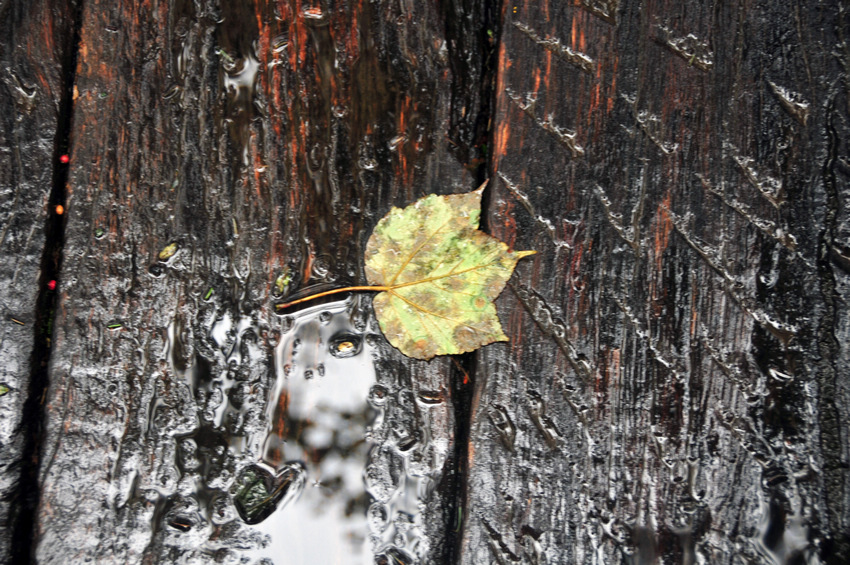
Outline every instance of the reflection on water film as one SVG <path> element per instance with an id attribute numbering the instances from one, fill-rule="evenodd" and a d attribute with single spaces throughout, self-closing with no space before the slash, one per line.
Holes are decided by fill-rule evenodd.
<path id="1" fill-rule="evenodd" d="M 376 378 L 375 361 L 381 347 L 385 356 L 387 346 L 369 313 L 368 297 L 355 296 L 343 301 L 317 306 L 277 318 L 278 330 L 258 332 L 256 319 L 214 306 L 207 312 L 207 335 L 192 337 L 176 318 L 169 328 L 168 358 L 174 374 L 183 380 L 192 398 L 181 422 L 167 424 L 174 441 L 174 467 L 164 472 L 154 523 L 155 533 L 146 553 L 181 563 L 414 563 L 429 550 L 419 518 L 421 499 L 431 488 L 428 469 L 406 459 L 429 442 L 427 437 L 390 423 L 387 410 L 403 411 L 406 403 L 415 403 L 417 412 L 443 400 L 441 396 L 411 399 Z M 150 411 L 152 425 L 156 426 L 161 402 L 155 394 Z M 431 463 L 440 463 L 445 457 L 431 457 Z"/>

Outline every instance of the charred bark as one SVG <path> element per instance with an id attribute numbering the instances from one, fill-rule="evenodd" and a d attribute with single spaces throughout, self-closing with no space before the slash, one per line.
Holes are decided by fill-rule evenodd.
<path id="1" fill-rule="evenodd" d="M 0 495 L 13 504 L 0 506 L 0 561 L 33 559 L 39 562 L 172 562 L 315 558 L 333 543 L 304 538 L 313 499 L 362 520 L 358 531 L 377 563 L 447 562 L 478 563 L 840 563 L 850 552 L 850 316 L 850 153 L 849 21 L 841 3 L 583 0 L 407 2 L 232 2 L 176 0 L 128 3 L 87 0 L 76 17 L 71 6 L 1 2 L 0 72 L 8 93 L 0 131 L 0 187 L 11 206 L 2 209 L 4 396 L 0 397 Z M 485 229 L 520 249 L 537 249 L 538 255 L 522 262 L 498 305 L 509 341 L 460 358 L 423 363 L 405 358 L 383 339 L 364 296 L 292 311 L 274 308 L 312 288 L 363 283 L 362 255 L 371 227 L 388 211 L 426 194 L 467 191 L 487 178 Z M 366 480 L 353 490 L 340 468 L 348 460 Z M 70 138 L 70 164 L 57 163 Z"/>
<path id="2" fill-rule="evenodd" d="M 70 117 L 69 73 L 73 70 L 73 3 L 56 6 L 49 2 L 6 2 L 0 4 L 0 77 L 4 94 L 0 100 L 0 196 L 4 203 L 0 212 L 0 306 L 3 310 L 0 332 L 0 354 L 3 368 L 0 377 L 0 501 L 0 563 L 29 561 L 34 515 L 39 493 L 37 479 L 42 411 L 55 291 L 50 282 L 55 279 L 61 255 L 62 216 L 56 213 L 55 206 L 62 203 L 65 168 L 59 157 L 65 150 Z"/>
<path id="3" fill-rule="evenodd" d="M 491 170 L 494 183 L 489 218 L 493 233 L 522 249 L 538 249 L 534 262 L 521 265 L 500 311 L 510 325 L 511 343 L 487 348 L 478 357 L 463 562 L 634 563 L 841 562 L 848 553 L 848 392 L 845 240 L 847 236 L 847 21 L 839 2 L 806 6 L 787 2 L 747 3 L 636 2 L 583 0 L 575 2 L 519 2 L 504 4 Z"/>
<path id="4" fill-rule="evenodd" d="M 84 4 L 76 75 L 65 251 L 47 398 L 36 559 L 43 563 L 75 561 L 169 562 L 179 559 L 258 558 L 272 540 L 248 526 L 271 514 L 250 504 L 258 489 L 275 488 L 272 498 L 281 504 L 330 453 L 343 457 L 363 452 L 362 442 L 315 447 L 301 433 L 319 424 L 293 411 L 297 388 L 310 377 L 327 384 L 346 377 L 315 361 L 335 345 L 362 350 L 375 377 L 370 410 L 346 416 L 364 425 L 372 417 L 365 471 L 368 494 L 347 500 L 345 512 L 367 514 L 378 560 L 445 560 L 452 547 L 446 522 L 458 504 L 450 359 L 423 364 L 406 359 L 385 343 L 369 313 L 368 299 L 353 298 L 308 315 L 276 311 L 273 305 L 315 284 L 362 283 L 362 253 L 373 224 L 394 205 L 404 205 L 425 194 L 455 192 L 476 187 L 479 144 L 486 130 L 487 89 L 479 89 L 485 51 L 470 58 L 464 29 L 479 22 L 483 7 L 387 2 L 241 4 L 176 0 L 137 5 L 89 0 Z M 306 328 L 319 334 L 319 353 L 307 363 L 293 335 Z M 290 456 L 293 448 L 303 449 L 306 475 Z M 345 343 L 321 328 L 346 327 Z M 389 500 L 417 497 L 396 513 Z M 478 28 L 473 45 L 489 36 Z"/>

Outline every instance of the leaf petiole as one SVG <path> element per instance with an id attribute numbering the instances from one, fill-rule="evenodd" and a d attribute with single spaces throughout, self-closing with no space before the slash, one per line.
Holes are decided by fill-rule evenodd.
<path id="1" fill-rule="evenodd" d="M 276 309 L 280 310 L 288 308 L 294 305 L 331 295 L 342 293 L 366 291 L 378 292 L 389 291 L 394 287 L 384 286 L 368 286 L 352 286 L 340 288 L 322 292 L 288 302 L 276 305 Z"/>
<path id="2" fill-rule="evenodd" d="M 291 306 L 327 296 L 341 293 L 366 291 L 377 292 L 392 291 L 398 289 L 427 283 L 442 279 L 456 276 L 485 267 L 490 264 L 476 265 L 470 268 L 459 271 L 453 271 L 449 273 L 423 279 L 396 284 L 384 285 L 376 285 L 354 286 L 345 287 L 322 292 L 288 302 L 276 305 L 277 310 L 282 310 L 291 307 Z M 516 251 L 517 260 L 536 253 L 536 251 Z"/>

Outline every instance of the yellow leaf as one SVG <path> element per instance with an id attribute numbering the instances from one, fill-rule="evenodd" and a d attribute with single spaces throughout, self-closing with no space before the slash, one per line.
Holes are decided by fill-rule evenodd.
<path id="1" fill-rule="evenodd" d="M 501 292 L 519 260 L 536 251 L 511 252 L 504 243 L 478 230 L 482 187 L 472 192 L 447 196 L 429 195 L 402 209 L 394 208 L 379 221 L 367 243 L 365 254 L 365 273 L 370 285 L 336 289 L 279 305 L 284 308 L 319 297 L 343 292 L 362 291 L 379 292 L 373 302 L 376 317 L 383 333 L 391 344 L 407 356 L 427 360 L 439 355 L 465 353 L 496 341 L 507 341 L 500 324 L 493 301 Z"/>

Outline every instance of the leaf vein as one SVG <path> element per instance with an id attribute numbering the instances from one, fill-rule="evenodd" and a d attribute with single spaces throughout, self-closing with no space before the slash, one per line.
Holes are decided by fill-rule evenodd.
<path id="1" fill-rule="evenodd" d="M 465 323 L 431 311 L 395 292 L 391 288 L 388 292 L 392 295 L 397 297 L 415 309 L 431 316 L 437 317 L 449 321 L 458 325 L 467 327 L 476 331 L 474 328 Z"/>
<path id="2" fill-rule="evenodd" d="M 450 218 L 426 238 L 406 259 L 402 265 L 387 285 L 392 286 L 401 274 L 405 270 L 412 260 L 424 247 L 429 242 L 441 231 L 450 224 L 453 218 Z"/>

